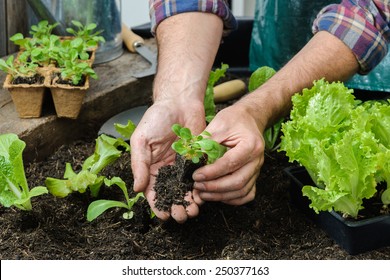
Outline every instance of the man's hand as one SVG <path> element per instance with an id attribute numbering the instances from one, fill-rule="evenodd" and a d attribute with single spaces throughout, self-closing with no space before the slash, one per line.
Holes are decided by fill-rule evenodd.
<path id="1" fill-rule="evenodd" d="M 214 119 L 209 125 L 206 130 L 212 134 L 212 139 L 230 148 L 223 156 L 214 163 L 200 168 L 193 175 L 195 182 L 194 198 L 196 203 L 200 204 L 204 201 L 221 201 L 228 204 L 235 205 L 241 205 L 254 199 L 256 190 L 256 180 L 264 160 L 264 140 L 254 119 L 241 105 L 233 105 L 218 113 Z"/>
<path id="2" fill-rule="evenodd" d="M 171 127 L 174 123 L 180 123 L 200 133 L 204 128 L 205 124 L 203 103 L 192 102 L 191 107 L 187 107 L 178 100 L 162 100 L 154 103 L 146 112 L 136 129 L 131 138 L 131 145 L 132 149 L 131 156 L 131 163 L 134 176 L 134 191 L 144 193 L 152 209 L 159 219 L 166 220 L 171 216 L 178 222 L 182 223 L 186 221 L 188 217 L 192 217 L 197 215 L 199 211 L 197 204 L 193 201 L 191 192 L 185 198 L 190 204 L 187 208 L 177 205 L 173 205 L 170 212 L 163 212 L 156 209 L 155 204 L 155 193 L 153 188 L 159 168 L 164 165 L 173 164 L 175 159 L 175 153 L 170 145 L 176 140 L 176 135 L 172 132 Z"/>

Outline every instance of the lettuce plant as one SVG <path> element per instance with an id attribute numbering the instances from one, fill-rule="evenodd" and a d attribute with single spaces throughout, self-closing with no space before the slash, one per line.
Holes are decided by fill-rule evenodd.
<path id="1" fill-rule="evenodd" d="M 64 179 L 58 179 L 49 177 L 45 179 L 45 184 L 52 195 L 59 197 L 65 197 L 75 191 L 82 193 L 89 189 L 93 197 L 97 196 L 105 178 L 105 177 L 99 174 L 104 168 L 111 164 L 119 158 L 123 151 L 130 151 L 130 145 L 121 138 L 115 138 L 102 134 L 96 139 L 95 152 L 84 161 L 81 171 L 77 173 L 71 167 L 70 163 L 66 163 L 66 167 L 64 175 Z"/>
<path id="2" fill-rule="evenodd" d="M 25 176 L 22 153 L 26 145 L 24 141 L 20 140 L 16 134 L 4 134 L 0 136 L 0 204 L 6 207 L 14 206 L 22 210 L 28 211 L 32 210 L 31 198 L 37 196 L 48 193 L 46 188 L 41 186 L 35 187 L 30 190 Z"/>
<path id="3" fill-rule="evenodd" d="M 290 116 L 290 120 L 282 125 L 283 133 L 280 150 L 285 152 L 291 161 L 296 161 L 306 168 L 316 185 L 316 186 L 303 186 L 303 194 L 311 200 L 310 206 L 317 212 L 334 210 L 340 212 L 344 215 L 356 218 L 363 207 L 363 201 L 371 198 L 377 194 L 377 185 L 382 182 L 387 182 L 387 189 L 382 195 L 382 201 L 384 205 L 389 204 L 390 172 L 388 159 L 390 158 L 390 106 L 389 101 L 377 102 L 371 101 L 363 103 L 353 97 L 353 90 L 347 88 L 340 82 L 329 83 L 323 80 L 315 81 L 312 89 L 304 89 L 302 94 L 297 94 L 292 97 L 293 108 Z"/>
<path id="4" fill-rule="evenodd" d="M 109 187 L 115 185 L 119 187 L 122 191 L 125 197 L 125 202 L 118 201 L 114 200 L 110 200 L 102 199 L 93 201 L 89 206 L 87 210 L 87 220 L 92 221 L 109 209 L 114 208 L 123 208 L 128 210 L 123 214 L 123 219 L 132 219 L 134 215 L 132 208 L 136 202 L 137 203 L 140 198 L 144 198 L 144 194 L 140 192 L 135 197 L 131 198 L 129 196 L 126 184 L 121 178 L 117 177 L 113 177 L 112 179 L 105 178 L 104 181 L 105 185 Z"/>

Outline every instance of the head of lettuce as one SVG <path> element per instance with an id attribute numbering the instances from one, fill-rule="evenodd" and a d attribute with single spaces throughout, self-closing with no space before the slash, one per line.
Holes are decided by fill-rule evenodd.
<path id="1" fill-rule="evenodd" d="M 377 195 L 377 185 L 383 181 L 388 186 L 380 195 L 385 208 L 390 202 L 390 100 L 372 101 L 361 102 L 354 97 L 353 90 L 346 88 L 342 82 L 329 83 L 323 79 L 315 82 L 311 89 L 304 89 L 301 94 L 295 94 L 292 98 L 293 107 L 289 120 L 283 124 L 280 151 L 285 151 L 291 162 L 295 161 L 304 166 L 317 186 L 304 186 L 301 192 L 311 200 L 310 207 L 317 212 L 334 210 L 350 217 L 357 218 L 359 210 L 364 208 L 363 201 Z"/>

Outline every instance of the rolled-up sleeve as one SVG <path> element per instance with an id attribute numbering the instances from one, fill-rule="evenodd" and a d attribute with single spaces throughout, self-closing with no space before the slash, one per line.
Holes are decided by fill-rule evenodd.
<path id="1" fill-rule="evenodd" d="M 313 24 L 313 32 L 326 31 L 334 35 L 344 42 L 352 51 L 355 55 L 360 66 L 359 74 L 365 74 L 372 70 L 384 58 L 388 51 L 388 45 L 390 41 L 390 1 L 386 0 L 382 1 L 368 0 L 344 0 L 339 4 L 333 4 L 325 7 L 321 10 Z"/>
<path id="2" fill-rule="evenodd" d="M 224 0 L 156 0 L 149 0 L 149 10 L 151 22 L 151 31 L 154 35 L 159 22 L 160 23 L 165 19 L 176 14 L 188 12 L 203 12 L 212 13 L 218 16 L 223 20 L 224 24 L 224 35 L 237 28 L 237 22 L 227 4 Z"/>

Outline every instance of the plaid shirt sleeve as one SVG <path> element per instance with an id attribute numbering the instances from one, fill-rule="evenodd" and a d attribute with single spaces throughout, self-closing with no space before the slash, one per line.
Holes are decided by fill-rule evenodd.
<path id="1" fill-rule="evenodd" d="M 173 15 L 181 13 L 190 12 L 206 12 L 215 14 L 223 20 L 224 24 L 224 35 L 237 28 L 237 22 L 227 4 L 224 0 L 149 0 L 149 10 L 151 21 L 151 30 L 152 34 L 155 34 L 156 29 L 159 23 L 165 19 Z"/>
<path id="2" fill-rule="evenodd" d="M 365 74 L 372 70 L 385 56 L 388 51 L 388 45 L 390 41 L 390 0 L 344 0 L 339 4 L 332 4 L 323 8 L 318 15 L 313 24 L 313 32 L 326 31 L 334 35 L 343 41 L 354 53 L 360 65 L 360 74 Z"/>

